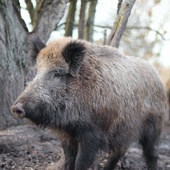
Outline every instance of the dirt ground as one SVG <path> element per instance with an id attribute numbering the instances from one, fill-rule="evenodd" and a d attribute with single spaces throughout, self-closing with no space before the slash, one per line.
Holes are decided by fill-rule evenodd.
<path id="1" fill-rule="evenodd" d="M 3 131 L 0 131 L 0 170 L 61 170 L 64 159 L 63 152 L 59 140 L 50 134 L 49 131 L 44 131 L 31 126 L 21 125 L 23 126 L 12 127 Z M 138 145 L 134 145 L 130 147 L 124 157 L 118 162 L 117 170 L 145 170 L 146 166 L 143 158 L 142 157 L 142 152 Z M 161 139 L 159 147 L 159 164 L 160 170 L 170 170 L 170 125 L 167 125 L 164 130 Z M 99 158 L 99 163 L 96 168 L 92 169 L 98 170 L 102 170 L 104 164 L 107 160 L 107 155 L 105 154 Z"/>

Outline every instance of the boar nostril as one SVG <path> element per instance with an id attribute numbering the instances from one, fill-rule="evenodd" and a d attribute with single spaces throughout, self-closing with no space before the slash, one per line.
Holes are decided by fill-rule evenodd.
<path id="1" fill-rule="evenodd" d="M 13 113 L 16 118 L 23 118 L 25 116 L 25 112 L 23 108 L 23 104 L 21 103 L 19 103 L 11 107 L 11 109 Z"/>

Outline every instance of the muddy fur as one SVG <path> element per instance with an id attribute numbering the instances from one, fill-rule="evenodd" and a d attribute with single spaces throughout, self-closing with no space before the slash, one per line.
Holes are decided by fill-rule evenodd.
<path id="1" fill-rule="evenodd" d="M 48 127 L 60 137 L 62 142 L 65 155 L 65 170 L 86 170 L 91 167 L 99 150 L 111 150 L 110 158 L 104 170 L 111 170 L 115 168 L 117 162 L 125 153 L 130 144 L 134 141 L 138 141 L 142 146 L 147 165 L 152 170 L 157 170 L 157 154 L 155 148 L 157 144 L 163 125 L 164 114 L 167 109 L 167 101 L 165 91 L 157 72 L 152 66 L 145 61 L 134 57 L 126 57 L 121 54 L 115 49 L 111 47 L 94 45 L 81 40 L 74 40 L 71 38 L 63 38 L 50 43 L 45 47 L 40 42 L 42 49 L 39 50 L 36 60 L 37 72 L 36 77 L 29 83 L 23 92 L 14 103 L 12 109 L 15 115 L 23 115 L 17 117 L 24 117 L 30 120 L 40 127 Z"/>

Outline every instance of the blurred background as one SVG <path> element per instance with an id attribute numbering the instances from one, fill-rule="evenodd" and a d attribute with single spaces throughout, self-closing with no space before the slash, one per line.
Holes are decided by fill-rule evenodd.
<path id="1" fill-rule="evenodd" d="M 153 0 L 149 1 L 145 0 L 137 0 L 135 3 L 125 31 L 122 39 L 120 45 L 120 49 L 127 55 L 134 55 L 138 57 L 143 57 L 147 59 L 152 59 L 159 64 L 165 66 L 170 66 L 170 60 L 168 57 L 167 52 L 170 47 L 170 6 L 168 0 Z M 117 14 L 117 7 L 118 1 L 108 0 L 96 0 L 95 12 L 93 29 L 93 33 L 91 41 L 93 41 L 96 43 L 103 43 L 105 36 L 109 35 L 113 25 L 114 20 Z M 56 38 L 61 37 L 65 35 L 73 36 L 74 38 L 78 38 L 78 26 L 80 19 L 81 0 L 77 0 L 73 3 L 76 3 L 74 20 L 69 22 L 73 22 L 73 27 L 70 34 L 66 32 L 66 23 L 69 13 L 69 8 L 72 1 L 67 4 L 67 8 L 65 12 L 63 17 L 59 23 L 57 27 L 51 34 L 51 38 Z M 30 13 L 24 0 L 20 0 L 21 8 L 21 15 L 28 27 L 29 31 L 33 31 L 33 22 L 30 17 Z M 86 31 L 88 26 L 88 18 L 90 18 L 91 12 L 89 15 L 90 1 L 86 1 L 86 7 L 84 16 L 85 20 L 84 30 L 85 34 L 81 39 L 87 39 Z M 32 5 L 36 8 L 36 1 L 32 0 Z M 106 35 L 104 34 L 106 30 Z"/>

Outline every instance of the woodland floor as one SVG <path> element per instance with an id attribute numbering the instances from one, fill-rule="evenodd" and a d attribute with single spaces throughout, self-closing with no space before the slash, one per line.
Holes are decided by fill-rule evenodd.
<path id="1" fill-rule="evenodd" d="M 0 131 L 0 170 L 62 170 L 62 165 L 64 161 L 63 151 L 62 151 L 60 143 L 54 136 L 50 135 L 48 131 L 43 131 L 39 129 L 24 125 L 22 126 L 12 127 L 2 131 Z M 124 157 L 119 162 L 117 166 L 117 170 L 145 170 L 146 166 L 143 158 L 142 157 L 142 152 L 138 145 L 132 145 L 128 150 Z M 170 125 L 167 125 L 164 130 L 161 139 L 159 147 L 159 170 L 170 170 Z M 99 158 L 99 164 L 97 168 L 93 168 L 93 170 L 102 170 L 104 164 L 107 160 L 107 156 L 105 155 Z"/>

